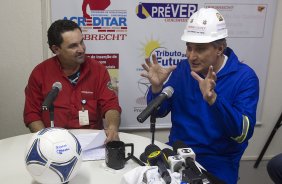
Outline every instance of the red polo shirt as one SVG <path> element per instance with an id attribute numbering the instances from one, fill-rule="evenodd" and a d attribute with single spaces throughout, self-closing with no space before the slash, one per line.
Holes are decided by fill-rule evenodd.
<path id="1" fill-rule="evenodd" d="M 117 110 L 121 113 L 121 109 L 118 102 L 118 98 L 114 92 L 107 86 L 110 81 L 110 77 L 106 68 L 97 61 L 87 57 L 80 68 L 80 76 L 76 85 L 73 86 L 63 72 L 58 59 L 56 56 L 44 61 L 35 67 L 31 74 L 25 90 L 25 94 L 24 121 L 26 125 L 34 121 L 40 120 L 44 122 L 45 127 L 50 127 L 50 122 L 49 111 L 42 111 L 41 107 L 45 97 L 52 88 L 52 85 L 56 82 L 61 82 L 62 88 L 53 104 L 54 106 L 54 121 L 55 127 L 60 127 L 69 129 L 82 128 L 102 129 L 103 127 L 102 119 L 108 110 Z M 80 126 L 79 124 L 78 113 L 82 108 L 81 100 L 86 100 L 86 105 L 84 105 L 84 109 L 88 111 L 90 124 L 86 126 Z"/>

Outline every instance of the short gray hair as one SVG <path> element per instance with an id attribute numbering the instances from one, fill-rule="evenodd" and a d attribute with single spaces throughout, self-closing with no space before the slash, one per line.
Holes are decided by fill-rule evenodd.
<path id="1" fill-rule="evenodd" d="M 216 48 L 217 48 L 221 46 L 223 46 L 223 50 L 225 50 L 227 46 L 227 42 L 225 38 L 217 40 L 216 40 L 210 43 Z"/>

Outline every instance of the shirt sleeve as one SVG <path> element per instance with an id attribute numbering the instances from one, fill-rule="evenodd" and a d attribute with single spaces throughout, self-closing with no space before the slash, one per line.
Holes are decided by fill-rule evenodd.
<path id="1" fill-rule="evenodd" d="M 43 100 L 43 96 L 41 92 L 41 88 L 42 86 L 39 81 L 40 76 L 38 72 L 35 67 L 35 69 L 32 72 L 29 78 L 28 83 L 25 89 L 25 103 L 23 116 L 24 118 L 24 122 L 26 126 L 32 122 L 34 121 L 41 120 L 41 105 L 44 99 Z"/>
<path id="2" fill-rule="evenodd" d="M 241 143 L 247 140 L 252 136 L 255 124 L 256 124 L 256 113 L 257 105 L 259 94 L 259 82 L 257 76 L 254 74 L 245 79 L 242 84 L 237 90 L 237 94 L 233 102 L 235 103 L 231 104 L 224 97 L 217 93 L 217 98 L 215 102 L 211 107 L 211 109 L 217 116 L 217 120 L 216 122 L 220 123 L 229 137 L 239 143 Z"/>
<path id="3" fill-rule="evenodd" d="M 100 86 L 98 104 L 101 110 L 102 116 L 103 118 L 108 110 L 116 110 L 121 113 L 121 107 L 120 107 L 117 95 L 114 91 L 112 86 L 110 77 L 108 72 L 105 67 L 103 71 L 101 74 L 101 84 Z"/>

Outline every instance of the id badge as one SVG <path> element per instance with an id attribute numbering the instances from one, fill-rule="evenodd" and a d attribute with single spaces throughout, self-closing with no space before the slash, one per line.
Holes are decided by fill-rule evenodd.
<path id="1" fill-rule="evenodd" d="M 89 125 L 89 121 L 88 110 L 83 110 L 85 111 L 80 110 L 79 113 L 79 123 L 81 126 L 88 125 Z"/>

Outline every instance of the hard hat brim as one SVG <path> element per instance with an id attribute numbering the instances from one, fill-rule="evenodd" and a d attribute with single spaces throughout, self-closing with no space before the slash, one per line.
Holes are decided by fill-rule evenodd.
<path id="1" fill-rule="evenodd" d="M 181 40 L 186 42 L 193 43 L 210 43 L 214 41 L 228 37 L 227 33 L 226 35 L 217 36 L 215 37 L 207 36 L 197 36 L 195 35 L 191 36 L 184 34 L 181 36 Z"/>

